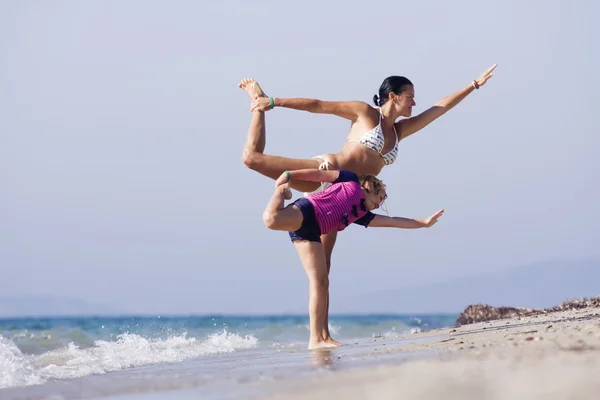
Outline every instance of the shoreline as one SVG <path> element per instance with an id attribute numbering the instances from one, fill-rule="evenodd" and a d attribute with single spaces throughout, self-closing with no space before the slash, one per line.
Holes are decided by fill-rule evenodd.
<path id="1" fill-rule="evenodd" d="M 393 333 L 350 342 L 337 348 L 311 351 L 298 348 L 280 348 L 267 351 L 252 349 L 229 353 L 219 357 L 203 357 L 169 365 L 146 366 L 70 380 L 52 382 L 36 387 L 8 389 L 4 394 L 16 399 L 42 398 L 57 396 L 66 399 L 84 398 L 100 400 L 150 400 L 162 398 L 189 400 L 200 397 L 208 399 L 259 399 L 276 400 L 299 399 L 328 399 L 334 396 L 346 399 L 434 399 L 455 400 L 485 399 L 495 400 L 522 399 L 593 399 L 600 390 L 600 320 L 600 307 L 589 307 L 492 320 L 413 333 Z"/>
<path id="2" fill-rule="evenodd" d="M 297 399 L 322 399 L 334 397 L 349 399 L 394 399 L 399 398 L 432 399 L 441 398 L 445 400 L 482 399 L 504 400 L 521 398 L 534 399 L 596 399 L 600 388 L 600 308 L 585 308 L 523 317 L 516 317 L 483 322 L 407 335 L 400 335 L 398 339 L 436 338 L 432 340 L 402 346 L 379 349 L 364 353 L 365 356 L 419 352 L 419 356 L 396 365 L 383 364 L 370 368 L 342 371 L 329 375 L 279 383 L 269 390 L 271 394 L 259 398 L 272 400 Z"/>

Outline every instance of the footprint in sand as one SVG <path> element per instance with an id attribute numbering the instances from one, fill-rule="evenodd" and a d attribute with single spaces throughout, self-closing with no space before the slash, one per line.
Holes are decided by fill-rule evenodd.
<path id="1" fill-rule="evenodd" d="M 252 101 L 253 99 L 260 97 L 267 97 L 263 91 L 260 86 L 254 79 L 246 78 L 241 81 L 237 86 L 245 91 L 246 91 Z"/>

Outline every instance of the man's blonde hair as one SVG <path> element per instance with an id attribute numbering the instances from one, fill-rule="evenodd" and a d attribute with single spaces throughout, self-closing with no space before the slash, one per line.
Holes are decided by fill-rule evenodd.
<path id="1" fill-rule="evenodd" d="M 361 187 L 365 189 L 370 192 L 372 192 L 377 195 L 381 190 L 385 189 L 385 184 L 379 179 L 373 175 L 369 174 L 366 174 L 359 177 L 359 181 L 361 185 Z"/>

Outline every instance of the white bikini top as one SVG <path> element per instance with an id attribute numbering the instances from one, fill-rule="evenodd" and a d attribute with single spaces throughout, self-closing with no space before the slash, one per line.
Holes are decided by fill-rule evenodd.
<path id="1" fill-rule="evenodd" d="M 380 110 L 379 124 L 375 127 L 366 133 L 358 140 L 347 140 L 353 142 L 357 142 L 364 145 L 368 148 L 379 153 L 383 159 L 385 165 L 391 165 L 396 160 L 398 151 L 398 136 L 394 125 L 394 130 L 396 142 L 394 148 L 385 154 L 382 154 L 385 142 L 384 134 L 381 126 L 382 114 Z"/>

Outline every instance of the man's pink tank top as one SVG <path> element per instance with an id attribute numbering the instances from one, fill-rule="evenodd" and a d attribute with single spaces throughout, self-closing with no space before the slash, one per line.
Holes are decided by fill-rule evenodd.
<path id="1" fill-rule="evenodd" d="M 310 201 L 314 208 L 316 219 L 322 234 L 331 232 L 344 230 L 348 225 L 353 223 L 370 213 L 367 209 L 364 202 L 365 198 L 364 193 L 358 181 L 358 177 L 353 173 L 348 171 L 340 171 L 340 176 L 337 181 L 323 191 L 309 194 L 306 199 Z"/>

